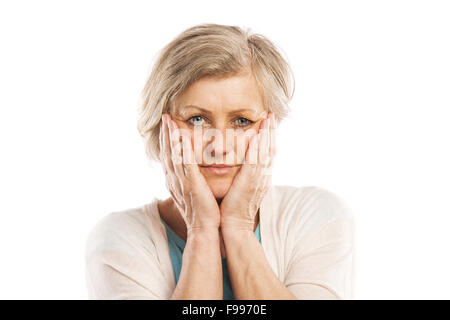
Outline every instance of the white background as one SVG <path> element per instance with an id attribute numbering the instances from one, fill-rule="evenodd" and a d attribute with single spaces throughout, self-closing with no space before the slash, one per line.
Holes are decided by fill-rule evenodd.
<path id="1" fill-rule="evenodd" d="M 449 299 L 450 275 L 450 169 L 449 139 L 450 135 L 450 5 L 448 1 L 279 1 L 272 1 L 107 1 L 0 1 L 0 299 L 85 299 L 84 250 L 87 235 L 96 222 L 108 213 L 142 205 L 156 197 L 166 197 L 164 179 L 159 166 L 149 167 L 136 126 L 138 99 L 157 51 L 185 29 L 195 24 L 209 22 L 247 27 L 268 37 L 285 52 L 295 73 L 296 87 L 291 116 L 279 127 L 278 150 L 273 183 L 300 186 L 315 185 L 337 193 L 352 206 L 356 219 L 356 278 L 355 299 Z"/>

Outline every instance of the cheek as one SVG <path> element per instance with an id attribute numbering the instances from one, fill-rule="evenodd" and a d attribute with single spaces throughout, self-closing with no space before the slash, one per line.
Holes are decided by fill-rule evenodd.
<path id="1" fill-rule="evenodd" d="M 242 163 L 243 159 L 245 159 L 246 152 L 248 148 L 251 137 L 255 135 L 257 131 L 252 128 L 243 132 L 239 132 L 236 136 L 235 141 L 234 152 L 235 152 L 238 163 Z"/>
<path id="2" fill-rule="evenodd" d="M 194 156 L 197 164 L 202 164 L 203 162 L 203 154 L 204 146 L 202 140 L 203 140 L 202 136 L 194 134 L 194 132 L 195 131 L 191 130 L 191 145 L 193 149 L 194 152 Z"/>
<path id="3" fill-rule="evenodd" d="M 182 122 L 177 122 L 178 127 L 180 130 L 180 132 L 184 139 L 187 139 L 190 143 L 191 150 L 193 151 L 194 155 L 195 163 L 200 164 L 202 159 L 202 153 L 203 149 L 202 142 L 202 138 L 200 135 L 196 134 L 194 130 Z"/>

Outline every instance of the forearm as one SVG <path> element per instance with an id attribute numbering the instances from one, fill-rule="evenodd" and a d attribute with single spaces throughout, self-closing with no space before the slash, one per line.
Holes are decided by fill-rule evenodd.
<path id="1" fill-rule="evenodd" d="M 188 234 L 185 248 L 183 253 L 182 266 L 179 279 L 176 287 L 170 299 L 223 299 L 222 269 L 219 234 L 218 230 L 208 230 L 204 231 L 192 232 Z"/>
<path id="2" fill-rule="evenodd" d="M 227 258 L 227 264 L 235 298 L 238 299 L 256 300 L 279 299 L 287 300 L 290 299 L 297 299 L 276 276 L 269 264 L 265 256 L 262 246 L 251 231 L 235 230 L 229 230 L 225 232 L 222 230 L 225 246 Z"/>

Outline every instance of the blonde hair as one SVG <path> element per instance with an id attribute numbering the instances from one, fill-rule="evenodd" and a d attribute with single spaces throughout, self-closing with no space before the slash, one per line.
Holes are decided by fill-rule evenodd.
<path id="1" fill-rule="evenodd" d="M 150 75 L 141 94 L 141 101 L 138 112 L 138 130 L 146 146 L 146 153 L 150 160 L 159 161 L 159 125 L 163 113 L 167 112 L 172 102 L 186 90 L 194 82 L 205 76 L 228 77 L 247 71 L 252 72 L 262 95 L 263 104 L 268 111 L 273 112 L 278 121 L 286 118 L 290 110 L 289 103 L 294 93 L 295 87 L 294 77 L 289 65 L 275 45 L 265 37 L 259 34 L 253 34 L 250 29 L 245 29 L 235 26 L 212 24 L 200 24 L 187 29 L 179 35 L 161 50 L 154 64 Z"/>

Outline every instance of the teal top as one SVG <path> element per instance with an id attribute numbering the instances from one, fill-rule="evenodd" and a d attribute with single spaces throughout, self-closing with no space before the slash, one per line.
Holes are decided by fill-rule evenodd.
<path id="1" fill-rule="evenodd" d="M 161 219 L 166 229 L 166 231 L 170 253 L 170 256 L 173 268 L 175 278 L 175 282 L 178 283 L 180 273 L 182 264 L 182 256 L 186 243 L 183 239 L 182 239 Z M 223 286 L 223 300 L 234 300 L 234 296 L 227 266 L 226 258 L 222 258 L 222 264 Z M 259 222 L 254 233 L 259 242 L 261 243 Z"/>

